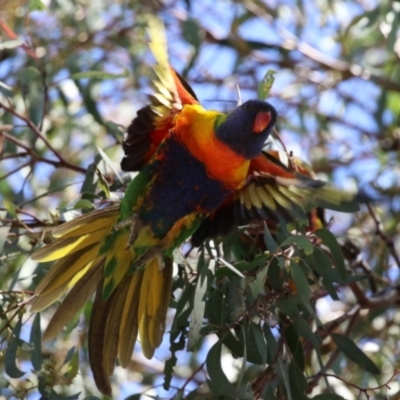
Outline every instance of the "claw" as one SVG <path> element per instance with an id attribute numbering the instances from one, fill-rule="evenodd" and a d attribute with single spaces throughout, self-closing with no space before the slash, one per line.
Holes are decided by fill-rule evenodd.
<path id="1" fill-rule="evenodd" d="M 142 224 L 140 221 L 138 214 L 134 213 L 131 217 L 119 222 L 113 227 L 114 231 L 117 231 L 127 226 L 130 226 L 130 234 L 126 245 L 125 250 L 129 249 L 136 239 L 142 226 Z"/>
<path id="2" fill-rule="evenodd" d="M 149 261 L 155 257 L 161 257 L 162 255 L 163 246 L 164 245 L 160 244 L 151 248 L 135 263 L 138 269 L 146 265 Z M 162 263 L 159 264 L 162 265 Z"/>

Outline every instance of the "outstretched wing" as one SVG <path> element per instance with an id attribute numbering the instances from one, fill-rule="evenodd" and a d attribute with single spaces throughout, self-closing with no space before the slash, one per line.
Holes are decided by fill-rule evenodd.
<path id="1" fill-rule="evenodd" d="M 313 178 L 312 172 L 307 170 L 301 162 L 294 160 L 292 167 L 286 166 L 276 158 L 276 154 L 266 152 L 254 160 L 250 171 L 247 184 L 234 194 L 235 219 L 240 225 L 252 219 L 269 219 L 286 223 L 298 219 L 307 219 L 306 213 L 314 207 L 318 207 L 345 212 L 354 212 L 358 210 L 358 204 L 354 199 L 355 195 L 337 188 L 326 182 Z"/>
<path id="2" fill-rule="evenodd" d="M 199 246 L 207 239 L 225 235 L 239 226 L 248 224 L 251 220 L 263 220 L 274 223 L 287 223 L 298 220 L 309 221 L 308 212 L 317 207 L 345 212 L 354 212 L 358 210 L 358 204 L 355 200 L 355 195 L 337 188 L 326 182 L 314 178 L 313 172 L 301 160 L 282 157 L 282 153 L 275 151 L 266 151 L 251 161 L 247 183 L 222 204 L 213 214 L 206 219 L 192 237 L 193 246 Z"/>
<path id="3" fill-rule="evenodd" d="M 169 65 L 167 51 L 167 44 L 163 25 L 157 18 L 150 18 L 149 27 L 149 33 L 151 40 L 149 44 L 157 63 L 153 69 L 155 74 L 152 82 L 155 90 L 155 94 L 149 96 L 150 104 L 140 109 L 137 113 L 136 117 L 128 128 L 126 137 L 123 143 L 123 148 L 125 155 L 121 163 L 122 170 L 127 171 L 138 171 L 146 164 L 155 152 L 159 145 L 173 125 L 173 118 L 182 108 L 186 104 L 199 104 L 194 92 L 184 79 Z"/>

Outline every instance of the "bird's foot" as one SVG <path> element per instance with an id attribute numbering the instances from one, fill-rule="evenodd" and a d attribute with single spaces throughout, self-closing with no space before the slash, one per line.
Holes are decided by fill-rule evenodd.
<path id="1" fill-rule="evenodd" d="M 113 227 L 114 231 L 117 231 L 127 226 L 130 226 L 130 233 L 125 249 L 126 250 L 130 248 L 137 238 L 142 225 L 139 218 L 138 214 L 135 213 L 130 217 L 118 223 Z"/>
<path id="2" fill-rule="evenodd" d="M 151 260 L 155 257 L 160 257 L 161 259 L 162 255 L 163 246 L 164 245 L 160 244 L 158 245 L 153 247 L 148 250 L 135 264 L 139 269 L 143 267 Z M 163 265 L 161 261 L 160 265 Z"/>

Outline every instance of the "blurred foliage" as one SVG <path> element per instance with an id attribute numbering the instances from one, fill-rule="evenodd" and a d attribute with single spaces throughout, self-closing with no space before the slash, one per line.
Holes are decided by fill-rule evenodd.
<path id="1" fill-rule="evenodd" d="M 50 240 L 51 227 L 73 217 L 79 208 L 85 212 L 97 207 L 107 196 L 119 196 L 130 176 L 119 177 L 120 144 L 124 129 L 146 101 L 151 60 L 146 49 L 144 12 L 156 13 L 166 22 L 170 43 L 171 63 L 188 79 L 206 108 L 229 109 L 237 102 L 236 84 L 244 99 L 257 97 L 258 87 L 268 69 L 277 71 L 269 98 L 280 114 L 277 129 L 288 150 L 310 162 L 316 172 L 348 190 L 357 186 L 374 201 L 355 215 L 328 214 L 328 228 L 295 235 L 282 226 L 272 233 L 262 227 L 228 237 L 220 244 L 208 244 L 185 260 L 181 258 L 175 280 L 168 333 L 154 360 L 145 360 L 137 347 L 128 371 L 117 368 L 113 381 L 115 398 L 139 398 L 140 392 L 158 398 L 321 399 L 400 399 L 400 383 L 395 379 L 400 357 L 399 267 L 400 234 L 400 127 L 400 3 L 396 1 L 274 1 L 242 0 L 149 2 L 98 0 L 2 0 L 0 15 L 0 290 L 0 384 L 2 398 L 40 398 L 52 399 L 97 398 L 87 362 L 85 335 L 90 303 L 55 342 L 41 344 L 41 330 L 50 316 L 47 311 L 35 316 L 29 312 L 29 300 L 36 284 L 50 265 L 38 265 L 28 258 L 33 249 Z M 226 264 L 245 275 L 244 280 Z M 190 353 L 182 352 L 189 343 Z"/>

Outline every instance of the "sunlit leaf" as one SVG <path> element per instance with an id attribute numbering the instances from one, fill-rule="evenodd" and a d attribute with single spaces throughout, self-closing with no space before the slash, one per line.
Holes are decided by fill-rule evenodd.
<path id="1" fill-rule="evenodd" d="M 75 351 L 72 356 L 68 364 L 68 368 L 66 373 L 65 375 L 67 379 L 72 379 L 78 374 L 79 368 L 79 355 L 77 351 Z"/>
<path id="2" fill-rule="evenodd" d="M 263 100 L 267 98 L 269 94 L 275 79 L 274 75 L 278 72 L 277 71 L 270 69 L 269 69 L 262 80 L 259 84 L 258 89 L 258 99 Z"/>
<path id="3" fill-rule="evenodd" d="M 280 246 L 284 247 L 295 244 L 298 248 L 303 250 L 305 254 L 310 255 L 308 254 L 312 254 L 314 247 L 311 243 L 309 239 L 307 237 L 299 235 L 293 235 L 289 237 L 282 243 L 282 245 Z"/>
<path id="4" fill-rule="evenodd" d="M 29 11 L 41 11 L 46 10 L 46 7 L 44 3 L 40 0 L 29 0 L 28 7 Z"/>
<path id="5" fill-rule="evenodd" d="M 194 299 L 194 305 L 192 311 L 190 315 L 189 333 L 188 340 L 188 350 L 192 350 L 198 341 L 200 337 L 200 330 L 202 326 L 205 308 L 205 303 L 204 296 L 207 289 L 208 283 L 207 275 L 202 279 L 199 278 L 196 287 Z"/>

